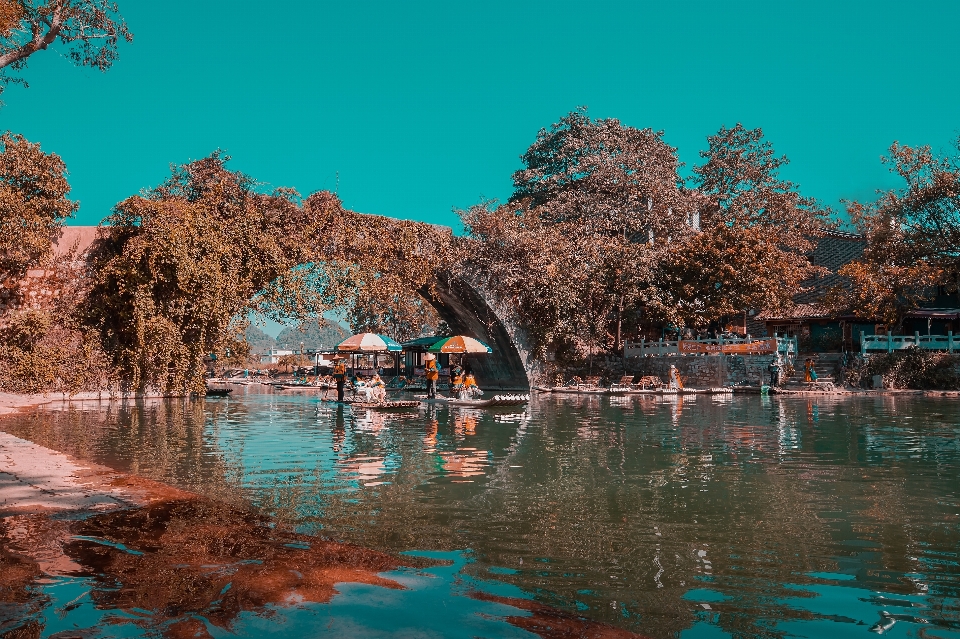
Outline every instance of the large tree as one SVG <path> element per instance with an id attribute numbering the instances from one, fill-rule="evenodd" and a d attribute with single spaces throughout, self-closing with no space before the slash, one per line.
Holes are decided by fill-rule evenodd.
<path id="1" fill-rule="evenodd" d="M 954 144 L 955 152 L 936 155 L 929 146 L 912 147 L 895 142 L 882 161 L 905 182 L 903 187 L 881 193 L 875 201 L 867 203 L 851 201 L 847 206 L 851 219 L 868 241 L 862 258 L 843 267 L 840 273 L 848 278 L 850 286 L 834 292 L 831 298 L 834 308 L 882 320 L 892 326 L 901 325 L 905 314 L 936 294 L 938 286 L 945 292 L 957 293 L 960 288 L 960 138 Z"/>
<path id="2" fill-rule="evenodd" d="M 470 250 L 485 287 L 512 306 L 542 348 L 580 342 L 580 346 L 620 348 L 624 318 L 647 300 L 653 266 L 672 242 L 689 232 L 692 212 L 678 172 L 677 151 L 664 142 L 662 132 L 628 127 L 614 119 L 593 120 L 580 108 L 539 133 L 536 140 L 521 158 L 525 166 L 513 175 L 515 191 L 507 205 L 485 203 L 462 212 L 463 222 L 476 243 Z"/>
<path id="3" fill-rule="evenodd" d="M 683 237 L 671 247 L 669 258 L 662 262 L 660 295 L 651 306 L 663 317 L 685 325 L 703 326 L 748 309 L 781 310 L 790 306 L 804 280 L 822 271 L 811 264 L 809 257 L 828 220 L 829 211 L 812 199 L 801 195 L 796 185 L 780 177 L 780 170 L 789 162 L 785 156 L 777 156 L 771 143 L 765 139 L 761 129 L 748 129 L 739 124 L 708 137 L 708 148 L 700 154 L 704 161 L 693 169 L 692 187 L 696 190 L 700 232 Z"/>
<path id="4" fill-rule="evenodd" d="M 119 40 L 132 41 L 133 36 L 119 12 L 117 5 L 109 0 L 0 0 L 0 93 L 8 82 L 23 82 L 22 78 L 9 74 L 24 69 L 30 56 L 58 42 L 66 46 L 64 54 L 77 65 L 107 70 L 118 57 L 117 46 Z"/>
<path id="5" fill-rule="evenodd" d="M 64 221 L 73 215 L 78 205 L 67 198 L 70 191 L 65 164 L 58 155 L 44 153 L 38 144 L 30 143 L 19 135 L 6 133 L 0 136 L 0 281 L 22 276 L 28 267 L 38 264 L 50 256 L 52 245 L 60 236 Z"/>
<path id="6" fill-rule="evenodd" d="M 202 389 L 205 356 L 211 353 L 220 356 L 241 340 L 253 298 L 306 258 L 304 236 L 312 230 L 292 191 L 281 190 L 267 195 L 258 192 L 252 179 L 226 168 L 224 156 L 217 154 L 176 168 L 166 183 L 144 195 L 130 197 L 117 205 L 107 222 L 91 261 L 93 280 L 85 310 L 87 322 L 100 331 L 106 349 L 132 390 L 152 389 L 171 392 Z M 278 286 L 277 295 L 296 296 L 297 290 Z"/>

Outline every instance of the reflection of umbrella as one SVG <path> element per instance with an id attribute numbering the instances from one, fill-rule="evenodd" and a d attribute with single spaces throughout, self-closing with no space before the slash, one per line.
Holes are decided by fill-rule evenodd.
<path id="1" fill-rule="evenodd" d="M 361 333 L 352 336 L 337 345 L 338 352 L 350 352 L 354 353 L 371 352 L 398 352 L 402 350 L 402 346 L 398 343 L 388 337 L 372 333 Z"/>
<path id="2" fill-rule="evenodd" d="M 476 339 L 467 336 L 459 335 L 440 340 L 428 348 L 428 352 L 437 353 L 476 353 L 489 354 L 493 352 L 490 347 Z"/>

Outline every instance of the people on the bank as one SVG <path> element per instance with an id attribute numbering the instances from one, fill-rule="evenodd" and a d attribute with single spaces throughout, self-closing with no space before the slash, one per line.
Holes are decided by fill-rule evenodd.
<path id="1" fill-rule="evenodd" d="M 384 402 L 386 398 L 386 389 L 385 384 L 379 374 L 374 374 L 369 383 L 369 396 L 371 400 L 380 403 Z"/>
<path id="2" fill-rule="evenodd" d="M 344 389 L 346 378 L 346 365 L 342 359 L 337 359 L 337 360 L 333 368 L 333 376 L 336 383 L 337 393 L 337 401 L 341 403 L 344 401 Z"/>
<path id="3" fill-rule="evenodd" d="M 478 386 L 472 371 L 468 369 L 465 374 L 463 383 L 464 389 L 464 397 L 470 398 L 471 397 L 477 397 L 483 394 L 482 390 Z"/>
<path id="4" fill-rule="evenodd" d="M 779 354 L 769 363 L 768 369 L 770 376 L 770 385 L 775 387 L 779 386 L 782 367 L 782 365 Z"/>
<path id="5" fill-rule="evenodd" d="M 683 389 L 683 383 L 678 370 L 677 370 L 676 366 L 671 364 L 669 374 L 669 388 L 673 390 L 678 390 Z"/>
<path id="6" fill-rule="evenodd" d="M 458 399 L 463 399 L 464 385 L 464 370 L 457 364 L 451 371 L 451 394 Z"/>
<path id="7" fill-rule="evenodd" d="M 437 382 L 438 382 L 440 370 L 437 364 L 436 356 L 431 353 L 427 353 L 425 356 L 425 374 L 427 382 L 427 394 L 428 398 L 436 398 Z"/>
<path id="8" fill-rule="evenodd" d="M 805 361 L 805 365 L 804 382 L 817 382 L 817 374 L 814 368 L 814 364 L 812 358 L 807 358 Z"/>

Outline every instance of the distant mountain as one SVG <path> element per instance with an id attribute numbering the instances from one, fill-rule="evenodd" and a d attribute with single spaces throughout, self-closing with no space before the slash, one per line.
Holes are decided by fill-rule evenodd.
<path id="1" fill-rule="evenodd" d="M 250 345 L 252 354 L 267 354 L 270 350 L 277 348 L 276 340 L 255 326 L 251 325 L 246 329 L 245 338 Z"/>
<path id="2" fill-rule="evenodd" d="M 303 322 L 299 327 L 285 327 L 275 340 L 278 348 L 299 351 L 301 341 L 305 350 L 313 349 L 318 350 L 331 350 L 340 342 L 349 337 L 349 333 L 339 324 L 322 318 L 319 323 L 315 320 Z"/>

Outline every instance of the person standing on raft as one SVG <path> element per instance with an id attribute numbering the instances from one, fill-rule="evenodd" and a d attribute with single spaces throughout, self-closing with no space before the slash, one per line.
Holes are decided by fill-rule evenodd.
<path id="1" fill-rule="evenodd" d="M 344 389 L 346 377 L 346 367 L 342 359 L 338 359 L 333 368 L 333 376 L 336 383 L 337 391 L 337 401 L 342 404 L 344 400 Z"/>
<path id="2" fill-rule="evenodd" d="M 425 374 L 427 382 L 427 394 L 428 398 L 436 398 L 437 383 L 439 378 L 439 369 L 436 360 L 436 356 L 431 353 L 427 353 L 425 356 Z"/>

